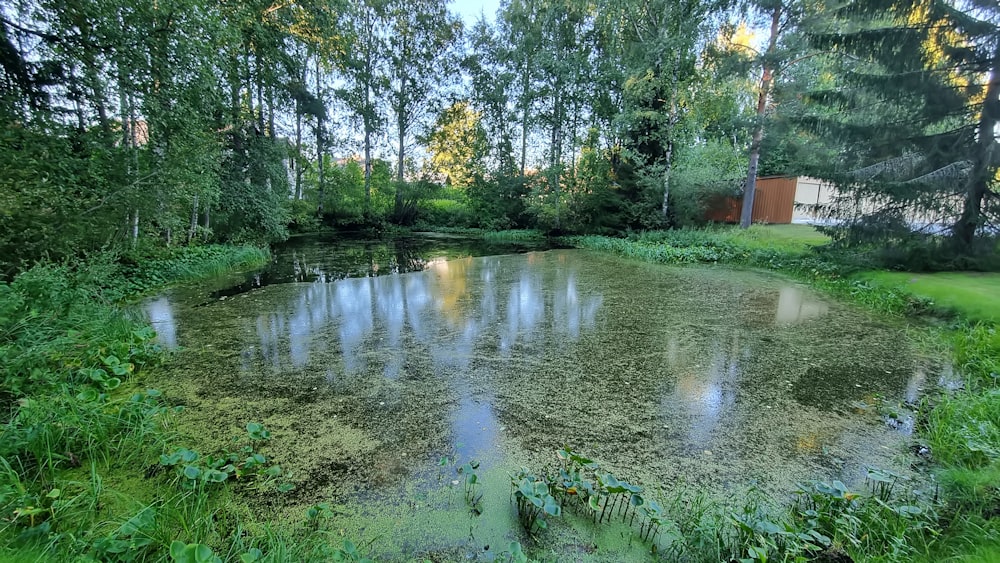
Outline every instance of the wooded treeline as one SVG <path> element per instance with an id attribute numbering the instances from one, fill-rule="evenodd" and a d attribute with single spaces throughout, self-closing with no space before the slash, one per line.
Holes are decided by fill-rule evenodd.
<path id="1" fill-rule="evenodd" d="M 6 274 L 41 258 L 56 259 L 106 247 L 211 240 L 269 242 L 286 237 L 289 228 L 377 225 L 383 222 L 500 228 L 534 227 L 556 232 L 607 232 L 697 224 L 712 197 L 753 193 L 753 178 L 766 174 L 807 174 L 837 181 L 842 198 L 823 212 L 846 221 L 837 238 L 850 244 L 912 242 L 915 220 L 949 228 L 948 250 L 971 254 L 990 233 L 997 215 L 995 126 L 1000 115 L 1000 5 L 993 0 L 880 0 L 831 3 L 824 0 L 508 0 L 494 18 L 467 27 L 440 2 L 429 0 L 295 1 L 125 0 L 26 0 L 4 4 L 0 13 L 0 113 L 4 122 L 0 151 L 0 261 Z"/>

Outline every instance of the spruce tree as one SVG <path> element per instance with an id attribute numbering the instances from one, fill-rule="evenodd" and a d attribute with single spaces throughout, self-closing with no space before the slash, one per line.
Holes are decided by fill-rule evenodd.
<path id="1" fill-rule="evenodd" d="M 855 0 L 830 11 L 829 24 L 809 37 L 814 46 L 837 53 L 843 69 L 838 87 L 812 93 L 812 99 L 839 112 L 815 113 L 809 121 L 812 128 L 833 136 L 844 144 L 842 159 L 820 174 L 834 181 L 842 194 L 830 214 L 846 218 L 845 241 L 885 242 L 895 236 L 907 237 L 917 221 L 948 226 L 951 252 L 964 256 L 974 252 L 977 235 L 988 233 L 997 213 L 996 178 L 998 159 L 995 129 L 1000 113 L 1000 27 L 1000 5 L 990 0 L 971 0 L 963 11 L 947 0 Z"/>

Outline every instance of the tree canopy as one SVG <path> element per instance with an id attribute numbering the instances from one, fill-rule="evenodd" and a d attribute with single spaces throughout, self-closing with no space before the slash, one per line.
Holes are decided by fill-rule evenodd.
<path id="1" fill-rule="evenodd" d="M 986 0 L 957 4 L 949 0 L 828 2 L 691 0 L 680 1 L 507 0 L 493 17 L 465 25 L 440 2 L 395 0 L 216 3 L 208 0 L 169 0 L 139 5 L 119 0 L 28 0 L 0 9 L 0 247 L 4 274 L 30 263 L 116 246 L 190 244 L 208 240 L 274 242 L 293 229 L 433 220 L 456 226 L 521 226 L 567 233 L 659 228 L 703 222 L 705 207 L 721 196 L 741 197 L 750 206 L 759 173 L 818 176 L 836 185 L 838 197 L 822 212 L 839 226 L 842 244 L 884 244 L 930 232 L 953 253 L 967 255 L 989 249 L 998 217 L 996 126 L 1000 113 L 1000 8 Z M 455 213 L 420 214 L 427 181 L 463 188 L 446 194 Z"/>

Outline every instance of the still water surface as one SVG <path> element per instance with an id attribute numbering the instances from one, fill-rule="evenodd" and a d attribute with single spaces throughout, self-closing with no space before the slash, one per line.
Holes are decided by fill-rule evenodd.
<path id="1" fill-rule="evenodd" d="M 578 250 L 527 251 L 528 247 L 484 246 L 481 242 L 439 237 L 377 242 L 301 238 L 276 251 L 274 265 L 245 279 L 173 291 L 145 303 L 163 345 L 177 350 L 175 359 L 151 382 L 189 408 L 181 415 L 183 427 L 202 448 L 223 447 L 249 421 L 263 422 L 275 436 L 269 452 L 289 470 L 298 488 L 285 499 L 267 501 L 261 510 L 290 511 L 324 500 L 340 503 L 345 531 L 356 539 L 375 539 L 371 550 L 386 557 L 437 549 L 467 558 L 516 536 L 505 474 L 523 465 L 539 469 L 554 462 L 553 452 L 566 444 L 587 453 L 618 474 L 657 489 L 687 483 L 723 496 L 741 494 L 753 485 L 782 496 L 805 478 L 836 478 L 858 485 L 869 467 L 905 468 L 905 436 L 857 406 L 878 396 L 891 402 L 916 398 L 929 377 L 910 354 L 901 328 L 820 296 L 805 287 L 771 275 L 708 267 L 674 268 Z M 455 477 L 454 464 L 480 460 L 490 518 L 470 519 L 460 492 L 444 494 Z"/>

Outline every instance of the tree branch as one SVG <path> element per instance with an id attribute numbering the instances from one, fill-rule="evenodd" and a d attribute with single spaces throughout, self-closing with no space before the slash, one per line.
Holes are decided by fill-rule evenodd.
<path id="1" fill-rule="evenodd" d="M 21 32 L 41 38 L 54 43 L 58 43 L 63 40 L 57 35 L 21 26 L 1 16 L 0 17 L 0 21 L 6 26 Z"/>

